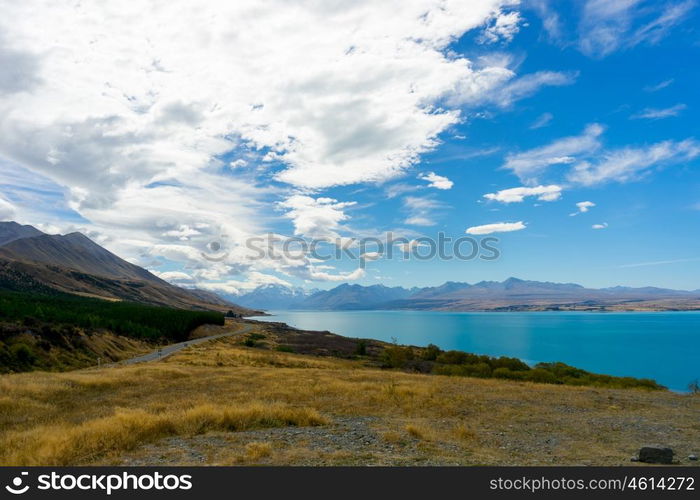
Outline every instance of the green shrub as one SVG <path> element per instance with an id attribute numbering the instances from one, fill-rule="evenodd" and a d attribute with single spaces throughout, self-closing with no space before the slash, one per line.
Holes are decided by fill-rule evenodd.
<path id="1" fill-rule="evenodd" d="M 384 349 L 381 356 L 382 366 L 386 368 L 402 368 L 410 361 L 414 359 L 413 350 L 409 347 L 405 347 L 394 345 Z"/>
<path id="2" fill-rule="evenodd" d="M 443 364 L 451 364 L 458 365 L 465 364 L 468 359 L 468 354 L 462 351 L 450 350 L 452 351 L 447 351 L 440 354 L 436 357 L 436 362 Z"/>
<path id="3" fill-rule="evenodd" d="M 32 366 L 36 362 L 37 358 L 31 348 L 27 345 L 23 343 L 18 343 L 10 346 L 10 352 L 16 363 L 22 366 L 27 367 Z"/>
<path id="4" fill-rule="evenodd" d="M 422 351 L 421 358 L 426 361 L 435 361 L 438 357 L 443 351 L 437 346 L 433 344 L 430 344 Z"/>

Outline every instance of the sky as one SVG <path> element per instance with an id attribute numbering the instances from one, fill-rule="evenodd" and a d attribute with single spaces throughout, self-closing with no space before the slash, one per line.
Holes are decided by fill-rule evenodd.
<path id="1" fill-rule="evenodd" d="M 447 281 L 501 280 L 510 277 L 602 287 L 620 285 L 700 289 L 700 91 L 700 5 L 694 0 L 554 0 L 248 1 L 89 2 L 0 0 L 0 220 L 15 220 L 53 233 L 83 232 L 108 249 L 174 283 L 236 295 L 267 283 L 325 289 L 345 282 L 394 286 L 432 286 Z M 476 259 L 415 258 L 439 237 L 472 239 L 480 247 Z M 388 239 L 397 240 L 381 249 L 357 244 L 364 238 Z M 300 241 L 317 242 L 318 253 L 301 252 Z M 340 258 L 324 258 L 345 247 Z"/>

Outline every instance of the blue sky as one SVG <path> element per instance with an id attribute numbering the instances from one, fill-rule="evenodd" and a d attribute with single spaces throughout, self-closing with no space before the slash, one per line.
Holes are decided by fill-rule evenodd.
<path id="1" fill-rule="evenodd" d="M 138 11 L 128 12 L 156 34 L 141 41 L 124 19 L 95 27 L 83 20 L 98 15 L 107 20 L 114 12 L 75 12 L 76 7 L 56 7 L 52 15 L 68 21 L 53 34 L 68 55 L 55 54 L 40 35 L 27 36 L 32 14 L 13 6 L 16 23 L 0 22 L 0 62 L 6 57 L 17 69 L 11 81 L 0 80 L 1 125 L 6 132 L 0 142 L 0 216 L 38 225 L 51 233 L 79 229 L 114 251 L 176 283 L 234 293 L 268 282 L 327 289 L 341 282 L 411 286 L 435 285 L 447 281 L 501 280 L 511 276 L 599 287 L 621 285 L 700 289 L 700 123 L 700 34 L 697 30 L 700 7 L 693 1 L 601 1 L 451 2 L 442 10 L 433 2 L 416 0 L 395 5 L 398 14 L 385 21 L 392 7 L 360 2 L 350 13 L 337 6 L 292 12 L 283 2 L 234 25 L 250 12 L 222 10 L 220 25 L 204 12 L 189 23 L 211 34 L 205 44 L 196 32 L 176 40 L 177 26 L 163 33 L 156 21 L 169 13 L 155 10 L 146 22 Z M 244 252 L 245 240 L 271 231 L 279 235 L 321 239 L 381 237 L 389 231 L 409 239 L 466 236 L 499 238 L 500 258 L 494 261 L 424 261 L 378 258 L 359 271 L 357 260 L 280 262 L 250 259 Z M 101 65 L 105 57 L 126 61 L 120 73 Z M 346 33 L 333 27 L 354 24 Z"/>

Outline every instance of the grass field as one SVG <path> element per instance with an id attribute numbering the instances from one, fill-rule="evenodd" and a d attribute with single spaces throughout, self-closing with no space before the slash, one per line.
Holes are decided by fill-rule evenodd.
<path id="1" fill-rule="evenodd" d="M 185 464 L 386 465 L 455 464 L 577 464 L 606 465 L 627 464 L 642 445 L 658 442 L 672 447 L 683 464 L 688 454 L 700 452 L 700 397 L 660 391 L 589 388 L 491 379 L 412 374 L 369 367 L 358 361 L 246 348 L 236 336 L 186 349 L 161 363 L 60 373 L 37 372 L 0 376 L 0 463 L 4 465 L 140 464 L 169 465 Z"/>

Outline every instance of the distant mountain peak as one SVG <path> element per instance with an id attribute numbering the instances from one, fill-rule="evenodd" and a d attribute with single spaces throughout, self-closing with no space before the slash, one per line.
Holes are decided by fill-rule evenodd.
<path id="1" fill-rule="evenodd" d="M 0 222 L 0 246 L 2 246 L 22 238 L 34 237 L 46 234 L 32 226 L 28 225 L 22 225 L 14 221 L 9 221 L 5 222 Z"/>

